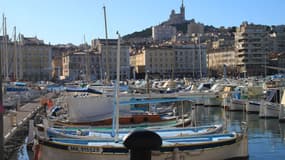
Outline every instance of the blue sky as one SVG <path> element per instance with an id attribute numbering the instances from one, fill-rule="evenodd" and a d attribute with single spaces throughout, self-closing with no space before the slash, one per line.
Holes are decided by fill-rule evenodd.
<path id="1" fill-rule="evenodd" d="M 7 20 L 8 35 L 12 35 L 13 26 L 17 26 L 17 32 L 20 32 L 26 36 L 36 36 L 48 43 L 54 44 L 63 43 L 68 43 L 79 44 L 84 42 L 84 34 L 88 44 L 92 38 L 105 38 L 103 5 L 106 5 L 108 28 L 108 33 L 110 38 L 116 38 L 116 31 L 119 31 L 121 35 L 125 35 L 135 31 L 139 31 L 148 27 L 159 24 L 164 21 L 167 20 L 172 9 L 178 12 L 181 4 L 181 0 L 0 0 L 0 14 L 5 13 Z M 209 25 L 213 25 L 217 27 L 222 26 L 239 26 L 244 21 L 252 22 L 256 24 L 276 25 L 285 24 L 284 9 L 285 11 L 285 0 L 184 0 L 186 11 L 186 19 L 190 20 L 193 18 L 197 21 Z M 2 15 L 0 21 L 2 25 Z"/>

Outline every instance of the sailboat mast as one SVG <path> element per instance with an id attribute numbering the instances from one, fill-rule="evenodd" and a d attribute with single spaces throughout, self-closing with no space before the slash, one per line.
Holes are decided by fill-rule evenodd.
<path id="1" fill-rule="evenodd" d="M 3 35 L 2 44 L 2 53 L 1 57 L 2 56 L 1 64 L 2 74 L 3 72 L 3 77 L 7 77 L 5 76 L 6 70 L 6 65 L 5 61 L 6 53 L 6 44 L 5 46 L 6 42 L 5 27 L 5 16 L 3 12 L 2 17 L 2 31 Z"/>
<path id="2" fill-rule="evenodd" d="M 119 106 L 120 108 L 119 103 L 119 90 L 120 74 L 120 35 L 118 31 L 117 33 L 118 37 L 117 48 L 117 73 L 116 88 L 116 117 L 115 115 L 116 119 L 115 135 L 115 142 L 119 141 L 118 140 L 118 136 L 119 124 Z"/>
<path id="3" fill-rule="evenodd" d="M 17 47 L 16 32 L 16 26 L 14 26 L 14 79 L 17 80 L 18 80 L 18 65 L 17 56 L 18 58 L 17 53 Z"/>
<path id="4" fill-rule="evenodd" d="M 4 54 L 5 50 L 4 43 L 4 33 L 5 35 L 4 28 L 4 13 L 2 16 L 2 32 L 1 47 L 1 69 L 0 67 L 1 71 L 1 77 L 3 72 L 4 74 Z"/>
<path id="5" fill-rule="evenodd" d="M 0 89 L 1 87 L 0 92 L 0 160 L 4 160 L 4 117 L 3 119 L 4 113 L 3 99 L 2 88 L 2 76 L 0 76 Z M 2 74 L 2 72 L 0 69 L 0 74 Z"/>
<path id="6" fill-rule="evenodd" d="M 3 120 L 4 112 L 3 100 L 2 89 L 2 63 L 1 63 L 0 76 L 0 160 L 4 160 L 4 118 Z M 3 51 L 0 57 L 0 62 L 3 62 L 2 61 L 2 57 Z M 4 27 L 4 23 L 3 21 L 3 25 Z M 5 27 L 1 28 L 4 29 L 4 28 Z M 4 13 L 3 16 L 4 17 Z M 4 20 L 4 18 L 2 19 Z"/>
<path id="7" fill-rule="evenodd" d="M 106 11 L 106 7 L 104 6 L 103 5 L 104 15 L 105 31 L 105 35 L 106 41 L 105 39 L 106 43 L 106 82 L 108 83 L 110 82 L 109 67 L 109 59 L 108 44 L 108 37 L 107 24 Z"/>
<path id="8" fill-rule="evenodd" d="M 198 38 L 199 52 L 199 58 L 200 72 L 200 78 L 202 78 L 202 59 L 201 61 L 202 57 L 201 49 L 200 42 L 200 34 L 198 34 Z"/>
<path id="9" fill-rule="evenodd" d="M 23 78 L 22 65 L 23 61 L 22 56 L 22 48 L 21 39 L 21 35 L 22 34 L 18 33 L 18 37 L 19 43 L 18 48 L 19 46 L 19 52 L 18 53 L 19 59 L 18 64 L 19 68 L 18 72 L 19 70 L 18 75 L 18 79 L 22 79 Z"/>
<path id="10" fill-rule="evenodd" d="M 8 66 L 9 62 L 8 55 L 7 50 L 8 52 L 8 44 L 7 31 L 7 27 L 6 18 L 4 15 L 4 36 L 5 42 L 4 40 L 5 44 L 4 42 L 5 48 L 5 68 L 6 78 L 5 78 L 8 82 L 9 78 L 9 73 Z"/>

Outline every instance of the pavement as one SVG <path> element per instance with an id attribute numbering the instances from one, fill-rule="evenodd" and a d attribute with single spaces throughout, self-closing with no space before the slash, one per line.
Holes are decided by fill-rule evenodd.
<path id="1" fill-rule="evenodd" d="M 17 110 L 13 111 L 9 111 L 9 113 L 4 115 L 4 138 L 5 136 L 4 142 L 8 142 L 6 141 L 15 133 L 17 129 L 21 128 L 28 120 L 32 118 L 34 114 L 36 114 L 41 107 L 40 100 L 45 97 L 46 98 L 51 98 L 53 97 L 53 93 L 49 93 L 36 99 L 19 107 L 18 108 Z"/>

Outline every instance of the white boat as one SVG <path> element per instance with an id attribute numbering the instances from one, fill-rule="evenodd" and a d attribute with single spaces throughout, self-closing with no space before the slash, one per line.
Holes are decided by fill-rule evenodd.
<path id="1" fill-rule="evenodd" d="M 263 97 L 263 88 L 259 86 L 251 86 L 249 87 L 248 88 L 248 99 L 249 99 L 247 103 L 246 104 L 246 112 L 249 113 L 259 113 L 260 107 L 261 104 L 260 104 Z"/>
<path id="2" fill-rule="evenodd" d="M 268 92 L 267 93 L 266 100 L 263 100 L 261 103 L 260 109 L 259 112 L 259 117 L 262 118 L 278 118 L 280 110 L 280 90 L 276 89 L 270 89 L 266 91 Z"/>
<path id="3" fill-rule="evenodd" d="M 230 111 L 245 111 L 245 107 L 246 107 L 247 100 L 243 99 L 232 99 L 231 102 L 231 104 L 228 109 Z"/>
<path id="4" fill-rule="evenodd" d="M 246 112 L 249 113 L 259 113 L 261 103 L 260 105 L 260 101 L 248 101 L 246 104 Z"/>
<path id="5" fill-rule="evenodd" d="M 246 134 L 238 133 L 232 132 L 234 133 L 208 135 L 185 137 L 180 137 L 162 138 L 162 145 L 159 150 L 155 150 L 150 153 L 153 160 L 165 160 L 170 158 L 173 159 L 178 159 L 205 160 L 238 159 L 247 159 L 249 155 L 248 152 L 248 140 Z M 115 142 L 112 140 L 103 140 L 97 139 L 93 140 L 71 139 L 54 138 L 45 139 L 38 138 L 38 142 L 35 146 L 35 160 L 48 160 L 52 159 L 71 160 L 76 160 L 80 159 L 89 160 L 93 159 L 100 160 L 123 160 L 130 159 L 129 149 L 125 148 L 122 141 Z"/>
<path id="6" fill-rule="evenodd" d="M 269 102 L 265 101 L 262 101 L 259 112 L 259 117 L 262 118 L 278 118 L 280 110 L 280 104 L 276 103 Z"/>
<path id="7" fill-rule="evenodd" d="M 232 103 L 228 106 L 228 110 L 231 111 L 245 111 L 245 107 L 247 102 L 247 87 L 243 86 L 237 86 L 232 93 L 230 102 Z"/>
<path id="8" fill-rule="evenodd" d="M 279 121 L 280 122 L 285 122 L 285 109 L 283 108 L 285 108 L 284 104 L 281 104 L 280 106 L 279 117 L 278 115 Z"/>
<path id="9" fill-rule="evenodd" d="M 222 99 L 220 98 L 220 94 L 223 90 L 225 86 L 225 85 L 222 80 L 222 82 L 217 82 L 211 87 L 209 91 L 206 92 L 211 93 L 213 94 L 207 98 L 204 103 L 205 106 L 216 106 L 220 107 L 222 104 Z"/>
<path id="10" fill-rule="evenodd" d="M 277 118 L 279 118 L 279 122 L 285 122 L 285 93 L 283 90 L 283 93 L 280 105 L 279 117 Z"/>

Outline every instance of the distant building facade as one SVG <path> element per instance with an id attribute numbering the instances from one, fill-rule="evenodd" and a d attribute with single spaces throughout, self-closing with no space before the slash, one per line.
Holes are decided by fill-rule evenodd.
<path id="1" fill-rule="evenodd" d="M 25 37 L 22 35 L 19 36 L 19 41 L 13 42 L 5 40 L 1 42 L 1 46 L 2 58 L 1 68 L 2 68 L 3 77 L 8 80 L 27 80 L 32 81 L 47 80 L 51 80 L 51 69 L 52 71 L 51 62 L 51 46 L 44 44 L 43 40 L 40 40 L 36 37 Z"/>
<path id="2" fill-rule="evenodd" d="M 153 41 L 157 42 L 168 41 L 166 40 L 171 40 L 172 37 L 176 35 L 176 28 L 172 26 L 168 25 L 160 25 L 152 27 L 152 35 Z"/>
<path id="3" fill-rule="evenodd" d="M 232 76 L 233 76 L 237 74 L 236 67 L 237 63 L 236 56 L 235 52 L 236 53 L 234 48 L 219 48 L 221 49 L 216 49 L 208 50 L 208 66 L 209 74 L 212 76 L 221 76 L 224 72 L 224 66 L 226 66 L 228 74 Z"/>
<path id="4" fill-rule="evenodd" d="M 107 71 L 109 70 L 109 78 L 110 80 L 114 80 L 116 79 L 117 67 L 117 39 L 108 39 L 107 41 L 104 39 L 94 39 L 96 40 L 92 40 L 91 45 L 93 49 L 97 50 L 102 57 L 101 56 L 102 64 L 102 72 L 104 75 L 105 79 L 107 75 Z M 120 78 L 121 80 L 125 80 L 130 78 L 130 45 L 127 44 L 122 41 L 121 40 L 120 51 Z M 108 42 L 108 46 L 107 48 L 107 44 Z"/>
<path id="5" fill-rule="evenodd" d="M 139 78 L 144 78 L 141 76 L 146 74 L 144 73 L 149 72 L 149 75 L 153 78 L 158 78 L 162 79 L 167 78 L 171 78 L 172 76 L 179 77 L 199 77 L 200 75 L 205 76 L 207 72 L 206 57 L 206 47 L 201 45 L 200 47 L 196 44 L 191 44 L 183 45 L 178 45 L 154 46 L 145 47 L 139 50 L 134 54 L 131 55 L 131 66 L 135 68 L 136 73 L 142 77 Z"/>
<path id="6" fill-rule="evenodd" d="M 53 80 L 57 80 L 61 78 L 59 77 L 63 75 L 63 59 L 64 53 L 71 51 L 75 51 L 77 48 L 76 46 L 69 44 L 65 45 L 56 45 L 52 46 L 52 78 Z"/>
<path id="7" fill-rule="evenodd" d="M 176 71 L 178 77 L 192 77 L 199 78 L 203 77 L 207 75 L 207 54 L 206 45 L 202 44 L 194 43 L 190 44 L 184 44 L 174 45 L 175 61 L 175 73 Z"/>
<path id="8" fill-rule="evenodd" d="M 101 56 L 100 56 L 98 52 L 90 51 L 69 51 L 64 54 L 62 61 L 63 67 L 63 75 L 66 79 L 73 80 L 83 80 L 88 81 L 93 80 L 97 80 L 101 78 L 100 61 Z"/>
<path id="9" fill-rule="evenodd" d="M 51 64 L 52 60 L 51 57 L 52 51 L 52 47 L 49 45 L 44 44 L 43 40 L 38 40 L 37 37 L 27 37 L 21 36 L 20 43 L 20 50 L 21 58 L 23 59 L 22 64 L 20 64 L 23 77 L 21 79 L 33 81 L 46 80 L 50 80 L 52 77 L 51 72 L 52 74 L 52 68 Z"/>
<path id="10" fill-rule="evenodd" d="M 271 29 L 267 26 L 261 25 L 249 24 L 246 22 L 244 22 L 236 29 L 235 38 L 236 57 L 237 61 L 237 67 L 239 71 L 242 75 L 251 76 L 255 76 L 266 75 L 267 73 L 265 66 L 268 65 L 268 54 L 273 50 L 272 41 L 272 40 L 269 35 Z"/>
<path id="11" fill-rule="evenodd" d="M 272 32 L 271 36 L 273 39 L 273 48 L 274 52 L 284 52 L 285 50 L 285 25 L 279 25 L 277 26 L 273 26 L 272 28 Z"/>

